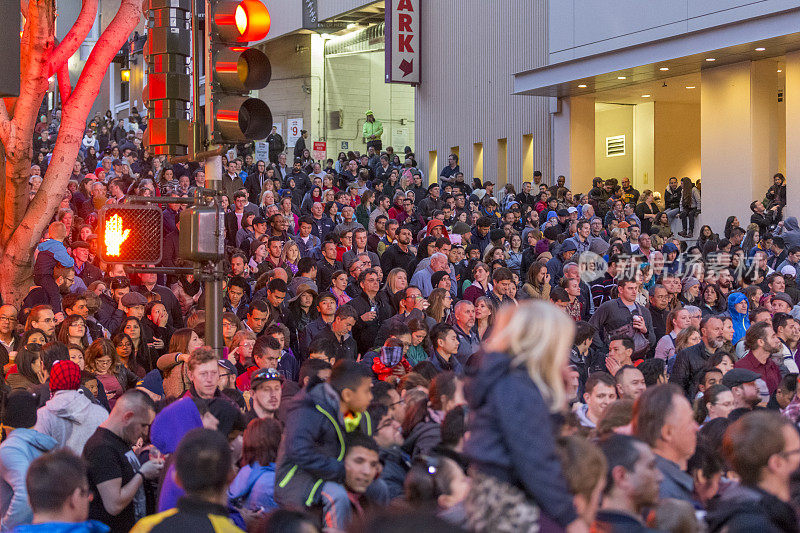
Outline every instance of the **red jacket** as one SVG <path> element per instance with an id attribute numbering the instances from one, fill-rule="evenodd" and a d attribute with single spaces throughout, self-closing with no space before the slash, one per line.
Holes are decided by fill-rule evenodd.
<path id="1" fill-rule="evenodd" d="M 404 356 L 397 365 L 390 367 L 385 366 L 378 356 L 373 360 L 372 370 L 380 381 L 385 381 L 393 375 L 402 376 L 412 371 L 412 366 Z"/>

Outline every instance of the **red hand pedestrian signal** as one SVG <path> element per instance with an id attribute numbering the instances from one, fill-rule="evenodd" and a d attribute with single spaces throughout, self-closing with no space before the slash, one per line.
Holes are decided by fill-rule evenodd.
<path id="1" fill-rule="evenodd" d="M 129 229 L 123 229 L 123 220 L 117 213 L 110 218 L 106 224 L 106 229 L 104 237 L 106 251 L 106 255 L 111 256 L 120 256 L 120 247 L 129 237 L 131 230 Z"/>
<path id="2" fill-rule="evenodd" d="M 160 263 L 162 254 L 163 228 L 163 215 L 160 209 L 154 205 L 111 204 L 104 207 L 99 211 L 100 221 L 100 227 L 98 233 L 98 253 L 101 259 L 108 263 L 132 264 L 147 265 Z"/>

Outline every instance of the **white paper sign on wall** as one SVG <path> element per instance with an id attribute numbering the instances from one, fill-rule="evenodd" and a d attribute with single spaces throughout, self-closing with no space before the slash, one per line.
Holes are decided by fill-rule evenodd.
<path id="1" fill-rule="evenodd" d="M 301 131 L 303 128 L 303 118 L 293 118 L 287 120 L 287 147 L 294 147 L 301 135 Z"/>

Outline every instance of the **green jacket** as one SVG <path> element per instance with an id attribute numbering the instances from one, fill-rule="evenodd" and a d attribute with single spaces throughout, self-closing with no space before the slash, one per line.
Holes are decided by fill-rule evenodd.
<path id="1" fill-rule="evenodd" d="M 380 139 L 383 132 L 383 127 L 381 122 L 377 118 L 372 122 L 366 121 L 363 126 L 363 136 L 369 140 L 369 136 L 376 135 L 376 140 Z"/>

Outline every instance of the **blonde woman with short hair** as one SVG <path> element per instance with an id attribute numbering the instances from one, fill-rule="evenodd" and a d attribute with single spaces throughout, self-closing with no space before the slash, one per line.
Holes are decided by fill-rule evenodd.
<path id="1" fill-rule="evenodd" d="M 558 458 L 551 415 L 566 408 L 567 398 L 565 387 L 569 355 L 575 333 L 575 324 L 565 313 L 549 302 L 537 300 L 526 302 L 516 307 L 508 306 L 499 312 L 492 333 L 485 344 L 485 353 L 477 364 L 478 368 L 466 389 L 470 412 L 468 427 L 470 434 L 463 451 L 470 461 L 473 484 L 466 501 L 469 530 L 478 532 L 538 530 L 542 512 L 570 533 L 588 531 L 588 524 L 579 518 Z"/>

